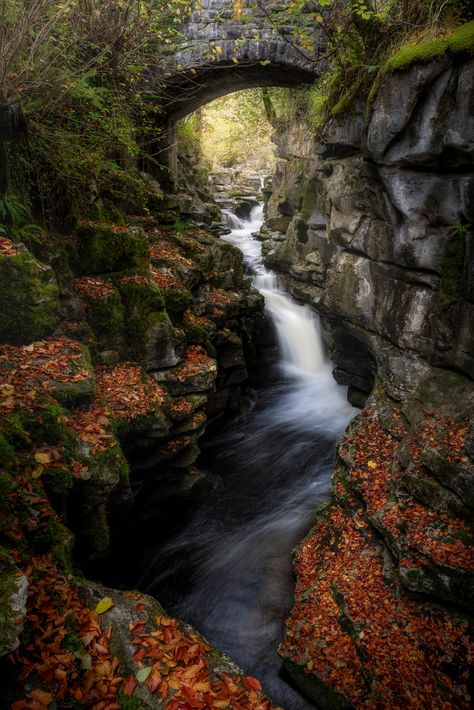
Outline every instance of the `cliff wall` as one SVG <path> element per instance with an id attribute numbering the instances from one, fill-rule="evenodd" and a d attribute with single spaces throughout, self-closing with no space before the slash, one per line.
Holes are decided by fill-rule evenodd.
<path id="1" fill-rule="evenodd" d="M 338 446 L 331 501 L 318 512 L 316 526 L 297 550 L 295 565 L 298 579 L 295 603 L 280 650 L 291 673 L 321 707 L 468 707 L 468 620 L 462 610 L 472 606 L 474 586 L 473 534 L 474 420 L 474 300 L 473 296 L 474 146 L 474 61 L 447 57 L 386 75 L 368 112 L 362 101 L 342 117 L 332 120 L 318 140 L 302 122 L 277 138 L 279 159 L 267 207 L 267 221 L 261 233 L 268 264 L 286 273 L 292 294 L 312 305 L 321 315 L 338 382 L 349 384 L 349 399 L 363 407 Z"/>

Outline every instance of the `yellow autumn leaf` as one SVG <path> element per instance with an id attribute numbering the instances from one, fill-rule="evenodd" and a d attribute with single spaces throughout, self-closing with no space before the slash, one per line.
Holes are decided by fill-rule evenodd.
<path id="1" fill-rule="evenodd" d="M 44 466 L 38 463 L 32 471 L 31 475 L 33 479 L 35 479 L 39 478 L 42 474 L 44 470 Z"/>
<path id="2" fill-rule="evenodd" d="M 34 458 L 37 463 L 42 464 L 47 464 L 51 462 L 52 458 L 51 459 L 51 454 L 48 452 L 38 452 L 34 454 Z"/>
<path id="3" fill-rule="evenodd" d="M 95 610 L 98 614 L 102 614 L 106 612 L 111 608 L 115 605 L 114 604 L 113 600 L 109 597 L 103 597 L 98 603 Z"/>
<path id="4" fill-rule="evenodd" d="M 372 461 L 373 460 L 368 460 L 367 465 L 369 468 L 374 469 L 377 467 L 377 466 L 376 462 Z"/>
<path id="5" fill-rule="evenodd" d="M 0 388 L 1 394 L 7 397 L 11 396 L 14 392 L 14 387 L 8 384 L 0 384 Z"/>

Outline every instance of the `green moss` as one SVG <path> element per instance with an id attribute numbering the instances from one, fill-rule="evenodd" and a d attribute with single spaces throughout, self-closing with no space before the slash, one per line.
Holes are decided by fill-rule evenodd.
<path id="1" fill-rule="evenodd" d="M 380 71 L 372 83 L 368 96 L 367 101 L 367 113 L 370 114 L 372 110 L 373 105 L 377 95 L 380 89 L 381 83 L 381 78 L 382 74 Z"/>
<path id="2" fill-rule="evenodd" d="M 73 479 L 72 475 L 68 469 L 59 467 L 53 468 L 46 468 L 43 473 L 42 478 L 45 490 L 50 498 L 61 500 L 65 499 L 71 490 L 73 485 Z"/>
<path id="3" fill-rule="evenodd" d="M 64 638 L 63 643 L 63 647 L 69 650 L 74 654 L 82 655 L 86 653 L 84 645 L 78 633 L 76 624 L 69 618 L 66 618 L 64 622 L 64 626 L 68 634 Z"/>
<path id="4" fill-rule="evenodd" d="M 93 367 L 89 348 L 85 345 L 81 345 L 82 358 L 74 360 L 77 371 L 86 370 L 90 372 L 90 378 L 75 381 L 51 383 L 49 392 L 60 404 L 68 409 L 73 409 L 79 406 L 85 405 L 91 401 L 94 391 Z"/>
<path id="5" fill-rule="evenodd" d="M 15 465 L 17 461 L 17 457 L 14 449 L 2 433 L 0 431 L 0 460 L 2 464 L 6 469 L 10 469 Z"/>
<path id="6" fill-rule="evenodd" d="M 66 412 L 59 403 L 49 402 L 43 406 L 38 420 L 32 431 L 32 440 L 38 443 L 46 442 L 52 444 L 62 443 L 67 451 L 74 449 L 76 444 L 76 437 L 66 425 Z"/>
<path id="7" fill-rule="evenodd" d="M 465 52 L 474 53 L 474 21 L 470 21 L 455 29 L 448 39 L 447 38 L 449 52 Z"/>
<path id="8" fill-rule="evenodd" d="M 13 513 L 12 504 L 10 498 L 10 494 L 16 485 L 13 476 L 5 471 L 0 471 L 0 534 L 5 534 L 9 532 L 13 517 Z"/>
<path id="9" fill-rule="evenodd" d="M 319 87 L 315 86 L 310 90 L 308 98 L 308 115 L 311 128 L 315 131 L 319 130 L 321 128 L 324 121 L 328 99 L 328 94 L 322 93 Z"/>
<path id="10" fill-rule="evenodd" d="M 50 334 L 56 326 L 58 321 L 59 296 L 58 288 L 51 269 L 41 264 L 27 250 L 8 256 L 0 253 L 0 282 L 2 286 L 0 293 L 0 340 L 6 342 L 24 343 L 40 339 Z"/>
<path id="11" fill-rule="evenodd" d="M 181 326 L 185 334 L 187 343 L 190 344 L 202 344 L 207 341 L 209 336 L 206 330 L 200 326 L 185 318 L 184 319 L 181 324 Z"/>
<path id="12" fill-rule="evenodd" d="M 98 223 L 84 223 L 77 227 L 78 240 L 76 266 L 77 271 L 84 274 L 96 274 L 107 273 L 137 267 L 146 267 L 149 262 L 149 254 L 148 245 L 144 234 L 140 229 L 134 228 L 125 229 L 112 224 Z"/>
<path id="13" fill-rule="evenodd" d="M 89 214 L 90 220 L 97 222 L 109 223 L 112 222 L 115 224 L 122 225 L 124 224 L 124 219 L 123 215 L 117 207 L 112 202 L 97 201 L 90 207 Z"/>
<path id="14" fill-rule="evenodd" d="M 331 113 L 332 116 L 337 116 L 343 113 L 350 105 L 353 98 L 353 92 L 343 95 L 332 108 Z"/>
<path id="15" fill-rule="evenodd" d="M 141 710 L 143 707 L 142 701 L 138 697 L 130 696 L 125 696 L 122 690 L 120 690 L 118 695 L 118 699 L 121 710 Z"/>
<path id="16" fill-rule="evenodd" d="M 189 307 L 193 300 L 192 294 L 186 289 L 170 288 L 162 291 L 163 297 L 167 311 L 171 320 L 175 324 L 181 324 L 183 319 L 183 315 L 187 308 Z"/>
<path id="17" fill-rule="evenodd" d="M 32 413 L 25 410 L 11 412 L 2 419 L 1 425 L 4 438 L 13 449 L 28 449 L 31 444 L 31 436 L 29 432 L 34 426 L 35 419 Z"/>
<path id="18" fill-rule="evenodd" d="M 10 603 L 11 597 L 16 590 L 15 579 L 16 581 L 16 573 L 14 565 L 7 551 L 0 548 L 1 553 L 0 558 L 0 656 L 10 651 L 12 647 L 15 635 L 14 620 Z"/>
<path id="19" fill-rule="evenodd" d="M 73 541 L 74 539 L 72 535 L 66 528 L 62 528 L 62 534 L 53 545 L 51 551 L 54 559 L 62 571 L 68 573 L 72 573 L 73 569 L 72 559 Z"/>
<path id="20" fill-rule="evenodd" d="M 77 455 L 78 460 L 88 467 L 92 473 L 90 481 L 83 482 L 82 489 L 82 501 L 87 509 L 92 509 L 97 507 L 97 502 L 103 500 L 107 492 L 112 490 L 121 482 L 128 481 L 129 467 L 118 441 L 117 439 L 114 445 L 105 451 L 96 454 L 86 455 Z"/>
<path id="21" fill-rule="evenodd" d="M 137 309 L 148 312 L 160 312 L 164 310 L 164 303 L 160 289 L 152 283 L 135 283 L 119 283 L 118 286 L 125 309 L 127 318 L 134 309 Z"/>
<path id="22" fill-rule="evenodd" d="M 37 527 L 27 532 L 28 541 L 33 551 L 40 554 L 55 550 L 60 552 L 61 559 L 63 558 L 65 542 L 69 540 L 69 535 L 54 515 L 49 519 L 47 527 Z"/>
<path id="23" fill-rule="evenodd" d="M 94 334 L 98 349 L 113 350 L 119 348 L 123 345 L 125 334 L 125 328 L 124 311 L 118 291 L 115 290 L 113 294 L 111 294 L 105 298 L 86 298 L 88 306 L 87 313 L 87 320 Z"/>
<path id="24" fill-rule="evenodd" d="M 445 38 L 436 38 L 431 40 L 414 42 L 403 45 L 393 56 L 389 58 L 384 67 L 383 72 L 387 73 L 404 69 L 417 61 L 426 62 L 436 58 L 441 57 L 447 52 L 459 53 L 462 52 L 470 54 L 474 54 L 474 20 L 458 27 Z"/>
<path id="25" fill-rule="evenodd" d="M 119 286 L 124 312 L 124 317 L 126 325 L 125 336 L 128 357 L 139 359 L 145 354 L 146 348 L 147 334 L 150 328 L 157 323 L 169 320 L 165 310 L 165 306 L 160 289 L 152 283 L 126 283 Z"/>

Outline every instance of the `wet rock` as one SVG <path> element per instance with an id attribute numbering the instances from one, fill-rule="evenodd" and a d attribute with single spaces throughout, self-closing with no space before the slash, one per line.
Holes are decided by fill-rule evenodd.
<path id="1" fill-rule="evenodd" d="M 54 273 L 50 267 L 40 262 L 22 245 L 12 245 L 0 252 L 0 278 L 2 285 L 0 300 L 0 338 L 1 342 L 26 343 L 38 340 L 50 334 L 58 324 L 59 306 L 59 292 Z"/>
<path id="2" fill-rule="evenodd" d="M 448 635 L 443 639 L 435 632 L 437 640 L 451 648 L 455 637 L 466 652 L 465 615 L 442 604 L 443 599 L 467 609 L 472 602 L 474 575 L 472 559 L 472 509 L 464 498 L 455 494 L 451 486 L 428 474 L 424 455 L 427 446 L 448 464 L 466 466 L 463 456 L 466 428 L 463 414 L 451 417 L 460 389 L 473 387 L 469 380 L 456 374 L 457 385 L 448 396 L 438 374 L 427 378 L 419 391 L 405 396 L 419 413 L 406 420 L 402 405 L 394 402 L 378 383 L 361 414 L 353 419 L 339 445 L 333 482 L 333 498 L 318 510 L 315 527 L 299 546 L 295 562 L 297 575 L 296 604 L 287 623 L 287 634 L 280 650 L 287 668 L 310 696 L 323 707 L 370 702 L 372 692 L 387 699 L 392 692 L 384 682 L 387 663 L 395 669 L 404 657 L 403 688 L 397 687 L 397 698 L 411 684 L 418 695 L 428 693 L 432 703 L 432 689 L 418 687 L 418 677 L 412 665 L 414 648 L 425 649 L 418 658 L 428 674 L 451 673 L 446 667 L 437 669 L 432 656 L 421 659 L 426 652 L 424 634 L 442 625 Z M 467 698 L 465 682 L 455 672 L 457 687 L 455 697 Z M 409 636 L 402 638 L 395 629 L 411 629 Z M 390 625 L 389 618 L 404 618 L 403 624 Z M 377 646 L 385 657 L 380 666 Z M 373 680 L 369 686 L 365 682 L 368 673 Z M 411 597 L 412 591 L 426 596 Z M 380 593 L 380 606 L 374 599 Z M 336 656 L 342 663 L 333 665 Z"/>
<path id="3" fill-rule="evenodd" d="M 146 369 L 150 371 L 175 366 L 185 358 L 186 345 L 186 338 L 185 333 L 181 330 L 173 327 L 170 321 L 163 320 L 150 327 L 147 333 L 147 344 Z"/>
<path id="4" fill-rule="evenodd" d="M 206 392 L 214 389 L 215 380 L 217 372 L 217 366 L 215 360 L 207 355 L 201 346 L 190 346 L 187 350 L 185 359 L 183 363 L 175 367 L 170 369 L 153 372 L 152 375 L 156 382 L 164 384 L 166 388 L 173 396 L 185 394 Z"/>
<path id="5" fill-rule="evenodd" d="M 210 646 L 190 625 L 175 620 L 168 616 L 162 606 L 152 597 L 136 592 L 121 592 L 90 582 L 78 581 L 76 585 L 78 592 L 88 606 L 93 610 L 102 599 L 107 598 L 112 600 L 113 606 L 106 612 L 98 617 L 104 633 L 110 628 L 110 652 L 119 659 L 119 670 L 123 677 L 133 676 L 138 678 L 132 697 L 125 699 L 122 695 L 122 702 L 133 702 L 135 707 L 155 709 L 164 708 L 175 694 L 187 685 L 185 676 L 181 677 L 187 668 L 195 667 L 211 681 L 221 681 L 222 674 L 229 674 L 235 680 L 237 676 L 243 677 L 244 673 L 226 656 Z M 155 648 L 164 653 L 163 633 L 172 639 L 181 641 L 182 649 L 188 649 L 195 644 L 188 654 L 193 653 L 194 666 L 186 666 L 184 662 L 171 657 L 176 653 L 173 644 L 164 660 L 170 662 L 169 674 L 173 675 L 177 670 L 174 685 L 166 684 L 167 693 L 164 698 L 155 692 L 150 692 L 150 686 L 145 679 L 141 681 L 139 672 L 152 666 L 153 657 L 141 662 L 136 659 L 137 641 L 143 640 L 144 645 L 148 638 L 155 642 Z"/>
<path id="6" fill-rule="evenodd" d="M 384 164 L 441 166 L 445 160 L 453 167 L 471 164 L 474 148 L 474 120 L 468 108 L 474 94 L 473 60 L 457 65 L 446 57 L 426 64 L 416 64 L 406 70 L 389 75 L 384 80 L 376 98 L 368 131 L 367 147 L 373 157 Z M 420 94 L 425 98 L 419 102 Z"/>
<path id="7" fill-rule="evenodd" d="M 137 227 L 131 227 L 102 223 L 85 222 L 79 224 L 77 228 L 77 257 L 76 266 L 79 273 L 84 274 L 98 274 L 114 272 L 136 267 L 147 267 L 149 260 L 149 254 L 148 247 L 143 230 Z"/>
<path id="8" fill-rule="evenodd" d="M 2 549 L 0 555 L 0 657 L 12 652 L 20 645 L 19 637 L 23 629 L 23 623 L 26 613 L 26 605 L 28 593 L 28 578 L 16 568 L 6 551 Z"/>

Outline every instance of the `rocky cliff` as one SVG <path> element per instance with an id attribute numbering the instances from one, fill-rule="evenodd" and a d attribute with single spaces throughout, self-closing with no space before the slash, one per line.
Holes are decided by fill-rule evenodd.
<path id="1" fill-rule="evenodd" d="M 234 703 L 270 708 L 255 678 L 247 678 L 192 630 L 167 616 L 156 602 L 142 595 L 113 592 L 89 582 L 73 570 L 73 563 L 104 577 L 123 581 L 127 558 L 138 564 L 145 541 L 164 539 L 177 523 L 181 525 L 206 487 L 206 478 L 195 466 L 206 421 L 237 405 L 248 378 L 246 364 L 262 319 L 262 299 L 243 276 L 241 253 L 209 232 L 185 226 L 175 213 L 176 228 L 150 217 L 130 217 L 126 223 L 81 222 L 69 237 L 45 232 L 26 245 L 3 236 L 0 240 L 0 272 L 2 276 L 0 343 L 0 670 L 3 702 L 16 708 L 77 704 L 83 707 L 179 707 L 185 702 Z M 144 657 L 150 661 L 148 670 L 142 668 Z"/>
<path id="2" fill-rule="evenodd" d="M 267 222 L 261 234 L 268 264 L 286 273 L 292 294 L 313 305 L 321 315 L 338 382 L 349 385 L 349 398 L 364 408 L 339 444 L 331 501 L 319 511 L 316 526 L 296 552 L 297 591 L 281 652 L 292 674 L 321 707 L 468 707 L 469 622 L 463 609 L 472 605 L 474 588 L 473 530 L 474 332 L 473 256 L 474 176 L 472 171 L 474 142 L 474 61 L 446 57 L 386 75 L 370 108 L 356 104 L 349 113 L 332 121 L 317 140 L 302 122 L 278 138 L 279 160 L 267 208 Z"/>

